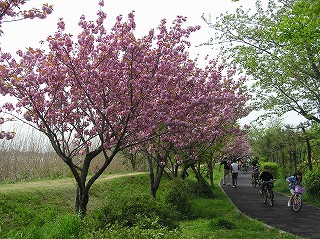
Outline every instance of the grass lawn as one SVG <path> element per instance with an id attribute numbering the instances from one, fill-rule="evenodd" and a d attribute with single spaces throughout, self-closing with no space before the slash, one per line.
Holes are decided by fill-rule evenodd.
<path id="1" fill-rule="evenodd" d="M 63 239 L 70 238 L 88 239 L 99 238 L 135 238 L 139 239 L 148 238 L 206 239 L 213 238 L 241 238 L 250 239 L 265 238 L 296 239 L 300 237 L 265 227 L 262 223 L 251 219 L 236 210 L 233 205 L 217 184 L 222 175 L 216 169 L 215 178 L 214 198 L 209 198 L 190 195 L 190 199 L 193 214 L 192 218 L 178 220 L 178 228 L 172 230 L 156 227 L 147 230 L 144 225 L 139 225 L 133 228 L 122 228 L 117 226 L 106 228 L 96 227 L 99 222 L 97 216 L 107 202 L 116 208 L 139 196 L 149 195 L 149 183 L 148 174 L 133 175 L 105 180 L 97 181 L 90 191 L 90 200 L 88 206 L 88 214 L 82 221 L 74 216 L 75 186 L 72 182 L 58 187 L 40 187 L 37 180 L 37 187 L 25 187 L 24 189 L 14 184 L 19 190 L 0 190 L 0 238 L 7 238 L 14 239 L 21 238 L 40 239 L 59 238 Z M 172 185 L 168 179 L 164 179 L 161 183 L 157 196 L 157 201 L 161 202 Z M 150 225 L 155 224 L 145 217 L 142 223 Z M 49 184 L 46 179 L 43 184 Z M 187 180 L 192 180 L 191 175 Z M 5 186 L 0 183 L 0 188 Z"/>

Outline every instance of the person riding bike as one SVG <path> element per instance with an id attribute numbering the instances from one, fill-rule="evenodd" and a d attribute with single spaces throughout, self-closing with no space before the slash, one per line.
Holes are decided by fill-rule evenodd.
<path id="1" fill-rule="evenodd" d="M 259 176 L 259 178 L 261 182 L 260 193 L 262 194 L 266 189 L 267 183 L 272 180 L 274 179 L 273 175 L 270 171 L 270 167 L 267 165 L 264 166 L 264 172 L 263 170 Z"/>
<path id="2" fill-rule="evenodd" d="M 259 177 L 260 173 L 259 171 L 259 167 L 255 167 L 252 172 L 252 176 L 250 177 L 252 177 L 252 181 L 255 185 L 254 186 L 258 184 L 259 184 Z"/>
<path id="3" fill-rule="evenodd" d="M 289 189 L 291 193 L 290 199 L 289 199 L 288 203 L 288 207 L 292 206 L 291 205 L 291 202 L 293 197 L 295 193 L 295 187 L 299 185 L 301 186 L 302 184 L 302 173 L 299 171 L 298 171 L 293 175 L 291 176 L 286 179 L 287 182 L 291 184 L 289 184 Z"/>

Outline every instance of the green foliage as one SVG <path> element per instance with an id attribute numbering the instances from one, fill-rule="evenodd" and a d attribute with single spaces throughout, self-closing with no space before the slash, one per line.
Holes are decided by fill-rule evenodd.
<path id="1" fill-rule="evenodd" d="M 294 239 L 299 238 L 275 229 L 270 230 L 256 220 L 250 220 L 235 210 L 234 206 L 219 187 L 214 188 L 214 199 L 197 196 L 191 193 L 190 198 L 193 210 L 196 214 L 196 218 L 184 220 L 174 217 L 174 223 L 180 227 L 174 230 L 158 224 L 164 216 L 171 218 L 171 214 L 176 214 L 175 206 L 166 205 L 164 198 L 171 189 L 172 183 L 168 180 L 164 180 L 159 191 L 159 197 L 156 202 L 148 195 L 148 175 L 140 175 L 134 177 L 118 178 L 111 181 L 100 181 L 93 186 L 90 210 L 87 215 L 82 221 L 78 216 L 73 214 L 74 191 L 70 187 L 62 188 L 53 188 L 49 191 L 44 189 L 29 189 L 22 191 L 0 192 L 0 223 L 1 229 L 0 238 L 13 239 L 50 239 L 54 238 L 77 239 L 132 239 L 188 239 L 192 238 L 197 239 L 217 238 L 221 239 L 234 238 L 244 238 L 248 239 L 263 238 Z M 104 200 L 108 201 L 109 209 L 119 213 L 128 209 L 130 211 L 126 215 L 132 219 L 136 217 L 137 223 L 130 227 L 124 227 L 120 222 L 103 226 L 98 217 L 102 212 L 101 208 Z M 222 176 L 222 172 L 214 172 L 216 185 Z M 186 182 L 185 189 L 190 190 L 190 176 Z M 147 208 L 154 208 L 155 213 L 148 217 L 153 212 Z M 233 226 L 235 229 L 225 229 Z M 139 215 L 133 214 L 137 210 Z M 27 221 L 27 214 L 31 219 Z M 162 214 L 157 214 L 160 209 Z M 123 208 L 117 211 L 117 207 Z"/>
<path id="2" fill-rule="evenodd" d="M 220 44 L 222 55 L 233 64 L 239 65 L 240 69 L 253 79 L 254 83 L 251 88 L 255 93 L 252 102 L 255 107 L 277 115 L 281 115 L 292 110 L 302 115 L 308 120 L 320 121 L 318 114 L 318 103 L 317 94 L 319 87 L 319 44 L 319 0 L 313 1 L 300 0 L 296 1 L 272 0 L 264 1 L 256 0 L 256 11 L 248 11 L 242 7 L 238 8 L 235 13 L 222 15 L 213 22 L 208 18 L 203 17 L 210 27 L 216 30 L 216 36 L 210 40 L 208 44 Z"/>
<path id="3" fill-rule="evenodd" d="M 49 233 L 48 238 L 63 239 L 73 238 L 77 238 L 81 235 L 82 223 L 80 216 L 76 215 L 67 216 L 69 215 L 65 216 L 64 216 L 56 222 L 54 227 L 49 227 L 52 229 Z"/>
<path id="4" fill-rule="evenodd" d="M 191 194 L 201 197 L 213 198 L 214 196 L 213 190 L 208 181 L 204 180 L 204 178 L 201 178 L 199 183 L 198 179 L 197 181 L 191 180 L 186 180 L 187 186 L 189 189 Z"/>
<path id="5" fill-rule="evenodd" d="M 314 169 L 313 170 L 306 173 L 303 178 L 303 183 L 306 189 L 306 194 L 312 198 L 320 198 L 320 169 L 319 167 Z"/>
<path id="6" fill-rule="evenodd" d="M 231 219 L 225 218 L 216 218 L 218 219 L 214 219 L 209 222 L 209 226 L 215 229 L 225 229 L 229 230 L 231 229 L 235 229 L 236 227 L 235 223 L 230 220 Z"/>
<path id="7" fill-rule="evenodd" d="M 83 237 L 85 239 L 109 238 L 107 239 L 182 239 L 187 238 L 182 234 L 178 231 L 174 230 L 168 230 L 167 228 L 153 229 L 143 229 L 139 227 L 124 227 L 117 225 L 113 225 L 109 228 L 104 230 L 99 230 L 88 232 L 87 231 Z"/>
<path id="8" fill-rule="evenodd" d="M 36 223 L 33 223 L 29 226 L 24 229 L 18 231 L 11 234 L 9 234 L 8 238 L 13 239 L 53 239 L 51 238 L 58 239 L 65 239 L 80 238 L 80 235 L 83 233 L 82 228 L 82 221 L 78 215 L 67 215 L 57 219 L 52 223 L 46 223 L 43 227 L 39 227 Z"/>
<path id="9" fill-rule="evenodd" d="M 180 213 L 181 217 L 182 218 L 189 219 L 193 217 L 192 212 L 192 207 L 190 198 L 192 197 L 191 191 L 190 184 L 187 184 L 187 180 L 176 179 L 171 182 L 168 190 L 167 191 L 165 198 L 166 203 L 173 205 L 174 208 Z"/>
<path id="10" fill-rule="evenodd" d="M 1 237 L 1 233 L 6 233 L 11 229 L 28 227 L 31 225 L 41 226 L 49 221 L 53 221 L 57 217 L 59 213 L 73 212 L 73 198 L 69 189 L 61 189 L 60 191 L 56 192 L 43 190 L 29 191 L 25 190 L 21 191 L 20 190 L 11 192 L 0 193 L 0 212 L 1 218 L 0 225 L 2 229 L 0 232 L 0 239 Z M 35 233 L 36 233 L 36 229 L 30 229 Z M 65 200 L 61 200 L 62 197 Z"/>
<path id="11" fill-rule="evenodd" d="M 271 171 L 275 179 L 276 178 L 280 178 L 281 173 L 280 172 L 280 168 L 278 164 L 273 162 L 262 162 L 260 165 L 260 170 L 261 168 L 260 172 L 261 171 L 263 170 L 265 165 L 268 165 L 270 167 L 270 171 Z"/>
<path id="12" fill-rule="evenodd" d="M 149 195 L 141 195 L 137 196 L 133 195 L 129 198 L 120 198 L 120 200 L 107 201 L 103 207 L 97 212 L 96 217 L 99 223 L 98 228 L 104 228 L 114 224 L 118 224 L 124 227 L 137 227 L 143 229 L 158 229 L 164 227 L 171 229 L 177 228 L 177 225 L 178 214 L 170 204 L 165 204 L 160 201 L 156 201 Z"/>

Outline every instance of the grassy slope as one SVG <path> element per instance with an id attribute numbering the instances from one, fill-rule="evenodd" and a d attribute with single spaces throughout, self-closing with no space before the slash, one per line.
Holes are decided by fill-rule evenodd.
<path id="1" fill-rule="evenodd" d="M 43 225 L 53 222 L 59 217 L 73 213 L 74 209 L 74 203 L 75 187 L 72 181 L 68 184 L 63 184 L 63 187 L 43 187 L 38 188 L 30 187 L 25 187 L 21 184 L 19 188 L 24 190 L 0 190 L 0 224 L 2 229 L 0 233 L 0 238 L 4 238 L 8 232 L 16 232 L 27 226 L 41 227 Z M 254 220 L 249 219 L 237 211 L 229 200 L 219 187 L 214 189 L 215 199 L 197 198 L 193 200 L 193 205 L 197 212 L 198 216 L 195 220 L 182 221 L 180 224 L 181 235 L 185 238 L 246 238 L 250 239 L 263 238 L 299 238 L 279 231 L 275 229 L 268 229 L 260 223 Z M 90 215 L 93 211 L 98 209 L 103 203 L 105 199 L 124 197 L 127 195 L 148 192 L 149 188 L 148 175 L 140 175 L 138 176 L 129 176 L 125 178 L 120 178 L 109 181 L 107 180 L 101 180 L 95 184 L 90 192 L 90 197 L 88 214 Z M 160 197 L 167 186 L 164 180 L 159 190 Z M 220 173 L 216 172 L 216 184 L 221 175 Z M 9 184 L 3 185 L 0 184 L 0 188 L 9 187 Z M 10 186 L 18 187 L 16 183 Z"/>

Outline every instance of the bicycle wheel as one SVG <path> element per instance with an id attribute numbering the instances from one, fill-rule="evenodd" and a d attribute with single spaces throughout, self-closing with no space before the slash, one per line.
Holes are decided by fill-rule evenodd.
<path id="1" fill-rule="evenodd" d="M 255 187 L 256 187 L 257 183 L 255 179 L 252 179 L 252 186 Z"/>
<path id="2" fill-rule="evenodd" d="M 268 198 L 268 194 L 265 190 L 263 193 L 263 203 L 266 204 Z"/>
<path id="3" fill-rule="evenodd" d="M 274 197 L 273 190 L 268 190 L 268 197 L 270 205 L 271 206 L 275 205 L 274 204 Z"/>
<path id="4" fill-rule="evenodd" d="M 294 195 L 293 199 L 292 200 L 292 207 L 295 212 L 297 212 L 301 209 L 302 205 L 302 197 L 299 195 Z"/>

